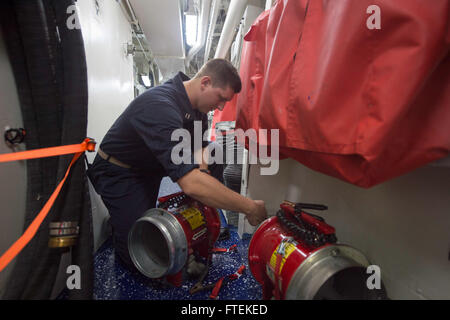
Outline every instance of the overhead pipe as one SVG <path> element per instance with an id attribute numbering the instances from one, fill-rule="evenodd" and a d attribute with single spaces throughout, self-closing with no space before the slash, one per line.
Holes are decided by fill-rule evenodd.
<path id="1" fill-rule="evenodd" d="M 220 1 L 218 0 L 213 0 L 212 7 L 212 16 L 210 20 L 210 23 L 207 36 L 205 50 L 204 59 L 204 63 L 206 63 L 208 59 L 210 53 L 212 42 L 212 40 L 217 21 L 219 11 L 220 7 Z"/>
<path id="2" fill-rule="evenodd" d="M 189 64 L 192 59 L 201 49 L 205 44 L 206 40 L 206 35 L 208 27 L 209 18 L 211 6 L 211 0 L 202 0 L 199 26 L 200 26 L 198 34 L 199 36 L 195 45 L 189 51 L 188 55 L 186 59 L 186 65 L 190 65 Z"/>
<path id="3" fill-rule="evenodd" d="M 217 58 L 225 58 L 233 40 L 235 34 L 235 30 L 244 14 L 245 10 L 247 6 L 248 0 L 231 0 L 229 7 L 224 24 L 224 25 L 214 57 Z"/>
<path id="4" fill-rule="evenodd" d="M 132 24 L 136 25 L 138 24 L 138 20 L 130 3 L 129 0 L 120 0 L 119 3 L 124 13 L 127 17 L 128 21 Z"/>

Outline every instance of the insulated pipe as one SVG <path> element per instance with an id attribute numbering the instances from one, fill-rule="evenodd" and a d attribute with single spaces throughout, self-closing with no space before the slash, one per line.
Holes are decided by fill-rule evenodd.
<path id="1" fill-rule="evenodd" d="M 189 51 L 188 55 L 186 59 L 186 65 L 189 65 L 190 61 L 191 61 L 195 54 L 197 54 L 200 50 L 205 44 L 206 39 L 206 35 L 208 27 L 209 17 L 211 5 L 211 0 L 202 0 L 200 19 L 200 23 L 199 24 L 200 28 L 198 33 L 199 37 L 195 45 Z"/>
<path id="2" fill-rule="evenodd" d="M 225 58 L 226 54 L 230 47 L 235 33 L 235 29 L 238 25 L 244 13 L 247 6 L 248 0 L 231 0 L 226 17 L 221 35 L 219 41 L 215 54 L 214 58 Z"/>
<path id="3" fill-rule="evenodd" d="M 130 3 L 129 0 L 125 0 L 126 5 L 131 15 L 131 19 L 132 18 L 134 24 L 137 24 L 138 22 L 138 20 Z"/>
<path id="4" fill-rule="evenodd" d="M 206 43 L 204 58 L 204 62 L 205 64 L 208 60 L 209 54 L 211 49 L 212 41 L 213 36 L 215 28 L 217 22 L 218 14 L 220 6 L 219 0 L 213 0 L 212 9 L 212 18 L 211 18 L 207 36 Z"/>
<path id="5" fill-rule="evenodd" d="M 266 10 L 270 9 L 273 5 L 273 0 L 266 0 L 265 6 L 265 10 Z"/>

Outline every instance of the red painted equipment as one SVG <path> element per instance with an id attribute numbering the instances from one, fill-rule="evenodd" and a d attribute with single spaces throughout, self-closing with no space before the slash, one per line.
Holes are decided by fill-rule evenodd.
<path id="1" fill-rule="evenodd" d="M 349 246 L 341 244 L 336 244 L 335 229 L 327 224 L 322 217 L 302 211 L 306 208 L 324 210 L 326 206 L 302 204 L 295 204 L 288 202 L 284 202 L 276 216 L 264 221 L 254 234 L 250 243 L 248 255 L 250 269 L 255 278 L 263 286 L 263 299 L 269 299 L 273 297 L 277 299 L 376 299 L 383 298 L 385 294 L 384 289 L 376 290 L 369 290 L 367 286 L 367 280 L 369 276 L 366 272 L 369 262 L 361 252 Z"/>
<path id="2" fill-rule="evenodd" d="M 216 209 L 206 206 L 187 196 L 182 191 L 175 194 L 159 198 L 159 207 L 148 210 L 143 217 L 136 221 L 129 234 L 128 246 L 131 258 L 137 269 L 149 278 L 159 278 L 166 277 L 167 281 L 175 285 L 180 286 L 187 271 L 188 262 L 207 259 L 213 245 L 218 239 L 220 232 L 220 219 Z"/>
<path id="3" fill-rule="evenodd" d="M 279 129 L 280 134 L 278 144 L 281 159 L 291 158 L 316 171 L 365 188 L 370 187 L 404 174 L 439 158 L 448 157 L 450 150 L 450 136 L 448 130 L 450 119 L 450 1 L 446 0 L 347 0 L 343 1 L 329 0 L 279 0 L 257 18 L 243 39 L 240 67 L 242 90 L 222 111 L 215 110 L 213 123 L 236 120 L 235 128 L 244 130 Z M 381 29 L 369 29 L 366 24 L 373 17 L 369 10 L 374 5 L 379 8 Z M 271 145 L 260 137 L 257 142 L 260 146 Z"/>

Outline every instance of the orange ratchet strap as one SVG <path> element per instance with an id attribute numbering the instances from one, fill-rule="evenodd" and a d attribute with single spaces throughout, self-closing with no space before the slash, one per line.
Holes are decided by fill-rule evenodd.
<path id="1" fill-rule="evenodd" d="M 87 138 L 80 144 L 78 144 L 63 146 L 46 148 L 33 150 L 20 152 L 5 154 L 0 154 L 0 163 L 5 162 L 9 162 L 19 160 L 23 160 L 65 155 L 67 154 L 82 153 L 87 150 L 91 152 L 95 151 L 95 147 L 96 143 L 94 139 Z"/>
<path id="2" fill-rule="evenodd" d="M 3 162 L 40 158 L 70 154 L 75 154 L 70 163 L 64 177 L 39 213 L 23 234 L 0 258 L 0 272 L 14 259 L 29 242 L 33 238 L 41 224 L 47 215 L 60 192 L 68 176 L 72 166 L 85 151 L 95 151 L 96 142 L 93 139 L 87 138 L 80 144 L 71 145 L 56 147 L 39 149 L 14 153 L 0 155 L 0 163 Z"/>

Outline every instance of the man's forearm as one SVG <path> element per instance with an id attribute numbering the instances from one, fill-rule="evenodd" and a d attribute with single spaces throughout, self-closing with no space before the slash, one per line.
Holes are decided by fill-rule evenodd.
<path id="1" fill-rule="evenodd" d="M 196 160 L 196 163 L 198 163 L 200 169 L 208 169 L 208 165 L 207 163 L 208 159 L 207 147 L 204 147 L 206 148 L 196 150 L 194 153 L 194 156 Z"/>
<path id="2" fill-rule="evenodd" d="M 251 199 L 246 198 L 230 189 L 225 186 L 216 179 L 198 170 L 192 170 L 188 175 L 189 183 L 186 187 L 186 193 L 193 198 L 209 206 L 217 208 L 245 213 L 247 214 L 253 210 L 255 205 Z M 183 188 L 182 184 L 179 185 Z"/>

